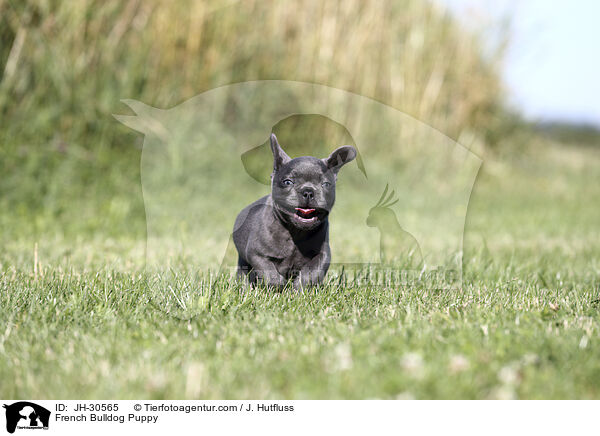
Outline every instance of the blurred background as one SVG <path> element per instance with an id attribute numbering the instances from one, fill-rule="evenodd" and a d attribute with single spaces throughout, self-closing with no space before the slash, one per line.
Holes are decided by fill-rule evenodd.
<path id="1" fill-rule="evenodd" d="M 599 30 L 593 21 L 600 9 L 592 0 L 551 5 L 541 2 L 445 0 L 429 1 L 288 1 L 272 0 L 178 2 L 151 0 L 61 2 L 46 0 L 0 0 L 0 223 L 2 230 L 3 262 L 27 261 L 37 241 L 48 263 L 78 251 L 84 262 L 101 261 L 136 258 L 147 231 L 140 181 L 140 160 L 143 136 L 116 121 L 112 114 L 132 114 L 120 99 L 134 99 L 159 108 L 171 108 L 200 93 L 222 85 L 249 80 L 280 79 L 311 82 L 347 90 L 379 101 L 428 124 L 471 150 L 485 161 L 474 192 L 467 227 L 478 241 L 514 248 L 516 241 L 536 240 L 528 246 L 534 250 L 568 234 L 570 246 L 578 246 L 596 230 L 597 212 L 586 200 L 596 195 L 600 115 L 598 77 L 600 62 L 595 54 Z"/>
<path id="2" fill-rule="evenodd" d="M 596 79 L 600 70 L 600 60 L 594 55 L 599 37 L 594 18 L 600 11 L 598 3 L 588 0 L 581 0 L 573 3 L 561 2 L 548 7 L 545 2 L 534 0 L 523 2 L 505 0 L 493 3 L 464 0 L 447 0 L 446 3 L 466 25 L 484 25 L 489 20 L 507 23 L 506 34 L 509 38 L 502 68 L 502 77 L 507 86 L 509 101 L 517 111 L 531 121 L 596 126 L 600 125 L 600 106 L 596 103 L 600 92 L 600 85 Z M 484 31 L 483 38 L 495 38 L 493 34 Z"/>

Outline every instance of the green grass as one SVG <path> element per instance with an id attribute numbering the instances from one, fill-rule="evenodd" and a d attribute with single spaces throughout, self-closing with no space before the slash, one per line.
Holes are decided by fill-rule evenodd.
<path id="1" fill-rule="evenodd" d="M 600 234 L 599 230 L 600 156 L 596 136 L 565 135 L 561 140 L 586 142 L 583 148 L 534 138 L 519 119 L 505 110 L 499 70 L 503 43 L 484 54 L 481 40 L 443 10 L 427 2 L 324 2 L 307 0 L 293 6 L 279 0 L 187 2 L 151 1 L 30 2 L 0 2 L 0 301 L 0 398 L 600 398 L 599 320 Z M 403 288 L 347 284 L 339 287 L 334 273 L 324 288 L 302 294 L 242 293 L 232 284 L 207 285 L 211 279 L 184 256 L 172 266 L 177 276 L 158 277 L 145 269 L 146 237 L 163 228 L 146 221 L 139 166 L 143 138 L 109 116 L 126 111 L 119 99 L 135 99 L 162 108 L 170 108 L 204 91 L 230 83 L 268 79 L 298 80 L 345 89 L 395 107 L 482 153 L 487 153 L 471 198 L 464 238 L 464 289 L 434 291 L 431 282 Z M 335 138 L 327 126 L 294 126 L 289 132 L 299 143 Z M 220 186 L 216 198 L 235 191 L 245 202 L 256 185 Z M 211 219 L 223 223 L 237 214 L 224 202 Z M 368 163 L 377 175 L 377 163 L 401 151 L 383 150 Z M 419 145 L 422 140 L 403 122 L 404 143 Z M 397 172 L 421 180 L 420 168 L 406 165 Z M 364 241 L 359 241 L 337 248 L 351 252 Z M 173 314 L 196 312 L 194 319 L 182 320 Z M 408 196 L 415 183 L 402 185 Z M 277 132 L 286 148 L 292 142 Z M 166 247 L 177 247 L 167 236 Z"/>
<path id="2" fill-rule="evenodd" d="M 348 284 L 340 287 L 334 277 L 320 290 L 302 293 L 241 292 L 234 284 L 221 283 L 210 291 L 209 278 L 185 263 L 159 288 L 153 285 L 157 276 L 143 270 L 143 236 L 136 232 L 103 238 L 103 234 L 82 232 L 79 238 L 55 231 L 14 239 L 4 233 L 0 277 L 0 398 L 523 398 L 600 398 L 600 300 L 600 239 L 596 198 L 600 195 L 599 149 L 542 143 L 516 158 L 487 157 L 473 193 L 465 235 L 464 285 L 462 290 L 433 290 L 426 284 L 402 288 Z M 172 315 L 181 312 L 181 304 L 194 304 L 195 317 L 185 320 Z M 34 271 L 34 243 L 38 241 L 38 268 Z M 178 303 L 169 288 L 183 299 Z"/>

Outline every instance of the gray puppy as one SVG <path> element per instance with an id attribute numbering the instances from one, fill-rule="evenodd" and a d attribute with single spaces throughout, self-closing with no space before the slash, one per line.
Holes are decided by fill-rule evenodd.
<path id="1" fill-rule="evenodd" d="M 280 146 L 275 135 L 271 134 L 270 141 L 274 162 L 271 182 L 272 192 L 243 209 L 236 219 L 233 235 L 233 240 L 238 253 L 238 276 L 247 275 L 250 283 L 263 282 L 270 286 L 281 288 L 291 279 L 295 289 L 321 282 L 329 268 L 331 256 L 328 238 L 328 216 L 335 202 L 335 187 L 337 174 L 341 167 L 355 158 L 357 153 L 353 146 L 338 147 L 326 160 L 308 156 L 291 159 Z"/>

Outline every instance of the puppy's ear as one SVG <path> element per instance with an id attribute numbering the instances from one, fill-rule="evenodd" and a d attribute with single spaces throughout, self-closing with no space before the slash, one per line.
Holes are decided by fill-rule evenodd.
<path id="1" fill-rule="evenodd" d="M 275 135 L 272 133 L 270 137 L 270 144 L 274 159 L 274 163 L 273 166 L 274 172 L 277 172 L 281 166 L 290 161 L 291 159 L 283 150 L 279 144 Z"/>
<path id="2" fill-rule="evenodd" d="M 337 173 L 342 166 L 350 162 L 356 158 L 357 154 L 356 150 L 354 147 L 346 145 L 347 146 L 342 146 L 333 151 L 329 157 L 323 160 L 329 170 L 330 170 L 337 174 Z"/>

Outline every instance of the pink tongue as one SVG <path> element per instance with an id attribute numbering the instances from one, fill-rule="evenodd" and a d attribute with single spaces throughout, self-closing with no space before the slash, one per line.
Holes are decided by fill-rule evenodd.
<path id="1" fill-rule="evenodd" d="M 301 213 L 301 215 L 309 215 L 316 211 L 314 210 L 316 209 L 309 209 L 297 208 L 295 209 Z"/>

